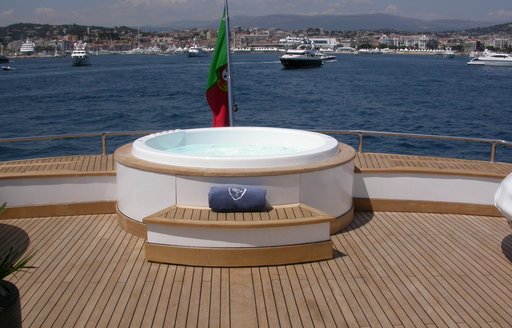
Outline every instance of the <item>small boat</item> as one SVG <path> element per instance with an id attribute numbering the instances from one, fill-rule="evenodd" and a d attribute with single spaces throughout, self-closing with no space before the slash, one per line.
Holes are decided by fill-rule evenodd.
<path id="1" fill-rule="evenodd" d="M 80 42 L 74 44 L 74 49 L 71 55 L 72 61 L 73 66 L 83 66 L 90 65 L 89 56 L 86 50 L 87 44 L 88 43 L 83 43 L 82 41 L 78 41 Z"/>
<path id="2" fill-rule="evenodd" d="M 324 61 L 329 61 L 331 62 L 336 60 L 336 56 L 335 55 L 327 54 L 320 52 L 316 55 L 318 56 Z"/>
<path id="3" fill-rule="evenodd" d="M 486 50 L 482 55 L 471 59 L 467 64 L 470 65 L 477 65 L 498 66 L 512 66 L 512 55 L 508 54 L 500 53 L 494 53 Z"/>
<path id="4" fill-rule="evenodd" d="M 288 49 L 283 56 L 280 57 L 280 60 L 284 68 L 304 68 L 321 67 L 323 63 L 324 58 L 321 58 L 323 54 L 317 51 L 313 43 L 305 41 L 295 49 Z"/>
<path id="5" fill-rule="evenodd" d="M 15 68 L 8 66 L 2 66 L 2 70 L 6 71 L 15 70 Z"/>

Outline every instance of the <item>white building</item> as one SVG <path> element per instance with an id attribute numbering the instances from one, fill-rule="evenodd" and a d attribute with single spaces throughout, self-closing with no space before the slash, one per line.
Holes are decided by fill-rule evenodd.
<path id="1" fill-rule="evenodd" d="M 338 43 L 336 39 L 337 38 L 318 38 L 312 37 L 314 38 L 309 38 L 315 45 L 318 48 L 325 50 L 329 49 L 332 50 L 336 49 L 338 47 Z"/>

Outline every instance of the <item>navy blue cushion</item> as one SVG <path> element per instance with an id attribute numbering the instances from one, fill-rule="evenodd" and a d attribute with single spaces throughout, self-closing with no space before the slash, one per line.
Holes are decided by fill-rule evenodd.
<path id="1" fill-rule="evenodd" d="M 209 207 L 216 212 L 255 212 L 267 210 L 266 201 L 266 189 L 261 187 L 229 186 L 214 186 L 210 188 L 208 196 Z"/>

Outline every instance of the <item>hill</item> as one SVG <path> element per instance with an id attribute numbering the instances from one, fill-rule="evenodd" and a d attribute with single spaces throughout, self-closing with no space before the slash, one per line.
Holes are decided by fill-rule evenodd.
<path id="1" fill-rule="evenodd" d="M 485 27 L 475 28 L 470 30 L 464 31 L 471 35 L 482 35 L 491 34 L 500 35 L 498 34 L 512 35 L 512 22 L 510 23 L 502 24 Z"/>
<path id="2" fill-rule="evenodd" d="M 43 24 L 19 23 L 3 27 L 0 27 L 0 44 L 6 44 L 12 41 L 17 40 L 44 38 L 61 37 L 67 34 L 78 35 L 85 35 L 93 31 L 99 34 L 108 34 L 108 38 L 115 39 L 126 34 L 132 34 L 137 33 L 137 30 L 127 27 L 115 27 L 115 28 L 95 26 L 85 26 L 74 24 L 55 25 Z"/>
<path id="3" fill-rule="evenodd" d="M 291 15 L 277 14 L 279 15 L 257 16 L 235 16 L 231 18 L 232 26 L 238 26 L 246 28 L 258 27 L 261 28 L 275 28 L 285 30 L 295 30 L 311 28 L 321 28 L 329 30 L 342 31 L 373 30 L 391 30 L 407 32 L 433 32 L 466 30 L 478 27 L 486 27 L 492 25 L 491 23 L 460 20 L 435 20 L 429 21 L 398 16 L 383 14 L 349 15 Z M 178 21 L 159 26 L 146 27 L 146 29 L 163 31 L 164 30 L 174 30 L 186 28 L 218 28 L 218 21 Z"/>

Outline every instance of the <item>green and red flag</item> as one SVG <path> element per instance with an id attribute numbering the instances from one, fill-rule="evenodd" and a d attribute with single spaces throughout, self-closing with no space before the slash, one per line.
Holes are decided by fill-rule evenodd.
<path id="1" fill-rule="evenodd" d="M 224 8 L 223 16 L 220 23 L 215 49 L 210 66 L 207 84 L 206 98 L 213 114 L 213 126 L 215 127 L 230 126 L 229 110 L 228 73 L 228 52 L 226 38 L 227 37 L 226 28 L 227 10 Z"/>

